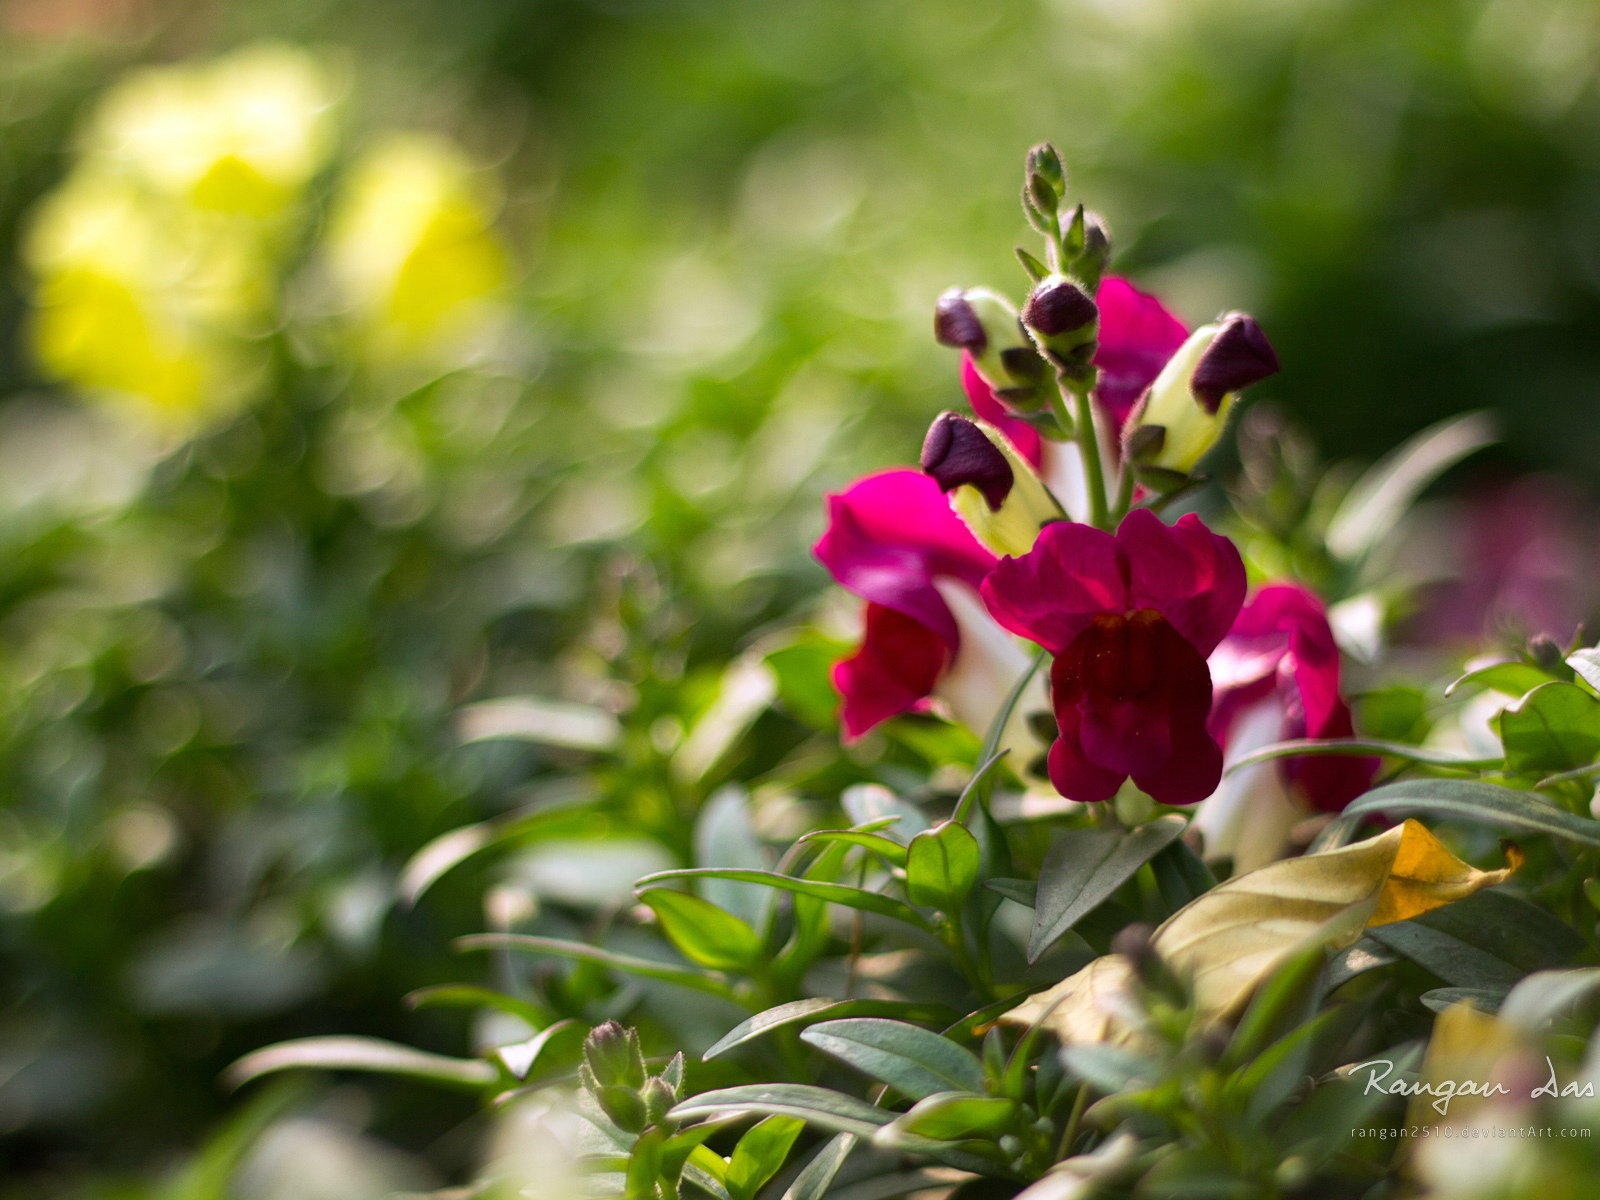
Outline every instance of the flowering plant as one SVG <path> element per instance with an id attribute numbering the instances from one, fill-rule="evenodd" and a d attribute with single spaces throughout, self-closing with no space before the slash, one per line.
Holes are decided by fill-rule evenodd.
<path id="1" fill-rule="evenodd" d="M 624 714 L 522 711 L 522 733 L 592 756 L 573 795 L 446 835 L 414 858 L 402 886 L 413 903 L 472 856 L 514 846 L 537 888 L 495 890 L 490 929 L 462 946 L 496 952 L 501 986 L 432 988 L 417 1001 L 480 1010 L 478 1056 L 448 1057 L 365 1039 L 306 1039 L 259 1050 L 235 1068 L 241 1081 L 293 1066 L 390 1071 L 473 1089 L 538 1128 L 536 1162 L 510 1137 L 479 1179 L 480 1194 L 812 1200 L 828 1197 L 1516 1196 L 1531 1180 L 1575 1196 L 1600 1169 L 1592 1144 L 1555 1155 L 1483 1155 L 1476 1170 L 1399 1137 L 1419 1127 L 1441 1140 L 1500 1125 L 1583 1127 L 1599 971 L 1600 822 L 1590 810 L 1600 759 L 1600 651 L 1546 637 L 1471 667 L 1437 697 L 1381 673 L 1416 594 L 1386 575 L 1381 552 L 1429 481 L 1489 440 L 1476 416 L 1437 426 L 1360 478 L 1316 482 L 1291 436 L 1258 421 L 1241 436 L 1242 479 L 1222 506 L 1201 471 L 1234 424 L 1242 393 L 1280 368 L 1267 334 L 1241 312 L 1189 329 L 1155 297 L 1113 274 L 1106 222 L 1070 200 L 1060 157 L 1046 145 L 1029 153 L 1022 200 L 1044 255 L 1018 250 L 1030 287 L 1020 306 L 985 288 L 948 291 L 935 306 L 937 340 L 960 351 L 959 378 L 971 409 L 935 417 L 918 466 L 875 473 L 830 496 L 816 558 L 860 604 L 860 640 L 841 652 L 809 631 L 757 643 L 698 706 L 641 686 Z M 562 868 L 600 832 L 633 837 L 624 893 Z M 747 735 L 766 718 L 788 720 L 790 751 L 761 759 Z M 618 599 L 622 640 L 638 649 L 650 639 L 649 604 Z M 1549 1090 L 1522 1086 L 1540 1061 L 1578 1081 Z M 1451 1095 L 1435 1118 L 1402 1102 Z"/>

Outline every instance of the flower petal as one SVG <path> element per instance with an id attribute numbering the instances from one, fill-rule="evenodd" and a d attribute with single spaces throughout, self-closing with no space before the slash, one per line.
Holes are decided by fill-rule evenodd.
<path id="1" fill-rule="evenodd" d="M 1083 803 L 1096 803 L 1111 799 L 1121 786 L 1125 776 L 1095 764 L 1085 754 L 1080 741 L 1075 708 L 1069 721 L 1061 724 L 1059 735 L 1047 753 L 1047 769 L 1051 783 L 1063 797 Z"/>
<path id="2" fill-rule="evenodd" d="M 1297 584 L 1275 584 L 1258 589 L 1211 660 L 1216 693 L 1209 729 L 1226 744 L 1232 742 L 1242 714 L 1273 697 L 1283 719 L 1283 738 L 1348 738 L 1354 734 L 1350 710 L 1341 695 L 1341 658 L 1320 598 Z M 1337 812 L 1369 786 L 1379 760 L 1366 757 L 1308 756 L 1281 761 L 1279 768 L 1292 788 L 1319 811 Z"/>
<path id="3" fill-rule="evenodd" d="M 1243 604 L 1247 583 L 1242 560 L 1232 541 L 1209 530 L 1194 513 L 1186 515 L 1169 527 L 1148 509 L 1136 509 L 1123 520 L 1116 537 L 1128 563 L 1130 608 L 1154 608 L 1203 656 L 1209 655 L 1231 628 Z"/>
<path id="4" fill-rule="evenodd" d="M 1022 557 L 1001 559 L 979 589 L 991 613 L 1002 626 L 1059 654 L 1064 651 L 1097 615 L 1128 611 L 1122 556 L 1113 536 L 1087 525 L 1063 521 L 1044 526 L 1032 550 Z"/>
<path id="5" fill-rule="evenodd" d="M 864 478 L 842 493 L 828 496 L 829 526 L 812 551 L 840 585 L 864 600 L 896 610 L 938 634 L 949 645 L 954 646 L 957 636 L 955 622 L 932 582 L 937 578 L 956 578 L 976 587 L 996 560 L 968 531 L 933 480 L 916 470 L 892 470 Z"/>
<path id="6" fill-rule="evenodd" d="M 1095 300 L 1100 312 L 1100 330 L 1093 364 L 1100 372 L 1094 396 L 1120 429 L 1132 407 L 1188 335 L 1185 326 L 1152 295 L 1140 291 L 1124 278 L 1106 277 L 1096 291 Z"/>
<path id="7" fill-rule="evenodd" d="M 886 719 L 923 707 L 956 649 L 936 632 L 894 609 L 871 603 L 866 604 L 863 641 L 856 654 L 834 665 L 832 680 L 842 699 L 841 714 L 846 740 L 855 740 Z"/>
<path id="8" fill-rule="evenodd" d="M 963 351 L 961 358 L 961 382 L 976 417 L 1002 430 L 1021 456 L 1031 465 L 1038 469 L 1043 459 L 1042 438 L 1038 431 L 1026 421 L 1013 416 L 978 370 L 970 353 Z"/>

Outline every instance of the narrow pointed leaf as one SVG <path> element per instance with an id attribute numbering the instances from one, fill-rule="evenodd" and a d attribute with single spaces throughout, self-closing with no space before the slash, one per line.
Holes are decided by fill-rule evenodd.
<path id="1" fill-rule="evenodd" d="M 487 1061 L 446 1057 L 375 1038 L 350 1036 L 308 1037 L 279 1043 L 245 1055 L 230 1067 L 225 1078 L 233 1088 L 265 1075 L 290 1069 L 346 1070 L 401 1076 L 473 1091 L 493 1085 L 501 1076 Z"/>
<path id="2" fill-rule="evenodd" d="M 1181 834 L 1188 822 L 1182 817 L 1172 814 L 1128 832 L 1099 828 L 1066 830 L 1051 846 L 1041 867 L 1035 903 L 1035 919 L 1027 950 L 1028 960 L 1034 962 L 1080 919 L 1113 894 L 1146 863 Z"/>
<path id="3" fill-rule="evenodd" d="M 969 1051 L 941 1035 L 907 1023 L 879 1018 L 847 1018 L 815 1024 L 800 1034 L 802 1040 L 915 1100 L 949 1090 L 981 1093 L 985 1086 L 981 1061 Z"/>
<path id="4" fill-rule="evenodd" d="M 1573 814 L 1557 807 L 1537 794 L 1475 781 L 1422 779 L 1399 782 L 1375 789 L 1350 804 L 1342 816 L 1353 821 L 1367 815 L 1382 814 L 1396 817 L 1417 814 L 1451 818 L 1523 834 L 1543 834 L 1578 845 L 1600 849 L 1600 822 Z"/>
<path id="5" fill-rule="evenodd" d="M 834 904 L 869 912 L 921 928 L 926 928 L 926 922 L 916 910 L 902 901 L 884 894 L 842 884 L 788 876 L 776 872 L 732 869 L 683 869 L 652 874 L 639 881 L 639 886 L 703 879 L 720 879 L 757 884 Z"/>
<path id="6" fill-rule="evenodd" d="M 742 1022 L 704 1052 L 703 1059 L 709 1061 L 775 1030 L 801 1024 L 812 1024 L 827 1018 L 862 1017 L 889 1017 L 909 1021 L 924 1021 L 941 1025 L 956 1019 L 958 1013 L 939 1004 L 888 1000 L 808 998 L 782 1004 L 758 1013 Z"/>
<path id="7" fill-rule="evenodd" d="M 708 974 L 695 969 L 617 953 L 600 947 L 529 935 L 486 933 L 463 937 L 455 943 L 463 950 L 500 949 L 590 963 L 627 974 L 674 984 L 726 998 L 733 991 L 721 976 Z"/>

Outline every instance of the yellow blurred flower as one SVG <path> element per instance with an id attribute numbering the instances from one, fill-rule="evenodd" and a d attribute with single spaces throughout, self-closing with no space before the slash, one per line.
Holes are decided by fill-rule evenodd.
<path id="1" fill-rule="evenodd" d="M 331 146 L 332 87 L 323 67 L 303 50 L 268 43 L 246 48 L 207 64 L 144 68 L 125 77 L 105 98 L 84 139 L 84 157 L 145 184 L 162 195 L 200 209 L 262 217 L 278 213 L 293 203 L 326 160 Z"/>
<path id="2" fill-rule="evenodd" d="M 259 336 L 273 321 L 272 307 L 282 269 L 285 223 L 329 153 L 331 88 L 316 59 L 292 49 L 262 45 L 206 64 L 148 68 L 132 73 L 108 92 L 87 128 L 74 171 L 34 210 L 22 252 L 36 282 L 32 350 L 45 371 L 172 434 L 185 434 L 236 408 L 247 394 L 262 357 Z"/>
<path id="3" fill-rule="evenodd" d="M 457 147 L 430 135 L 411 133 L 391 136 L 365 153 L 352 168 L 336 200 L 329 226 L 326 259 L 334 287 L 378 353 L 406 356 L 449 347 L 482 331 L 508 281 L 507 254 L 492 225 L 498 197 Z"/>

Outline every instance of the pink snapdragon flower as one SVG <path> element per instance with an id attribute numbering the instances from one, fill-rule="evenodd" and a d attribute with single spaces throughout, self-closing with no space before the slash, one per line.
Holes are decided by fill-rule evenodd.
<path id="1" fill-rule="evenodd" d="M 889 717 L 923 709 L 938 690 L 964 722 L 981 733 L 1027 662 L 1026 655 L 986 614 L 975 590 L 997 561 L 995 555 L 981 545 L 953 511 L 936 481 L 919 471 L 904 469 L 873 474 L 828 499 L 829 525 L 813 552 L 839 584 L 866 602 L 862 645 L 855 654 L 834 666 L 833 681 L 842 698 L 841 717 L 847 739 L 856 739 Z"/>
<path id="2" fill-rule="evenodd" d="M 1245 596 L 1245 572 L 1237 549 L 1191 514 L 1169 527 L 1147 508 L 1130 512 L 1115 534 L 1065 520 L 1046 526 L 1029 554 L 1001 559 L 979 587 L 989 610 L 1002 626 L 1045 647 L 1052 654 L 1051 697 L 1059 733 L 1048 754 L 1048 777 L 1064 797 L 1086 802 L 1109 800 L 1128 777 L 1159 803 L 1190 805 L 1215 790 L 1222 770 L 1222 751 L 1206 725 L 1212 702 L 1212 683 L 1206 660 L 1232 625 Z"/>
<path id="3" fill-rule="evenodd" d="M 1343 739 L 1353 736 L 1352 714 L 1341 694 L 1341 659 L 1322 601 L 1298 584 L 1280 583 L 1261 587 L 1248 601 L 1209 661 L 1215 692 L 1208 728 L 1234 759 L 1270 743 L 1294 739 Z M 1374 757 L 1308 756 L 1259 763 L 1234 772 L 1196 814 L 1195 824 L 1205 836 L 1208 856 L 1232 856 L 1236 870 L 1248 870 L 1281 856 L 1290 828 L 1315 812 L 1337 812 L 1368 788 L 1379 763 Z"/>

